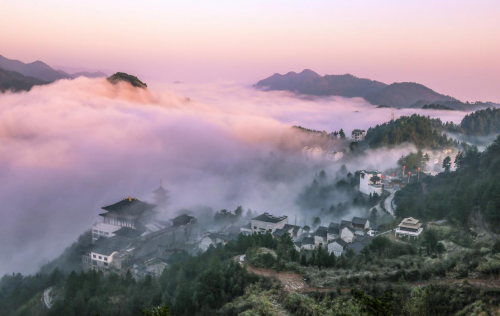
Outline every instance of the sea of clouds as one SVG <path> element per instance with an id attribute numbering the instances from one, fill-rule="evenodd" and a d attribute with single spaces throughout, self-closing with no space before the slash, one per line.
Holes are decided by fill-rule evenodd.
<path id="1" fill-rule="evenodd" d="M 410 146 L 389 150 L 372 151 L 370 156 L 351 161 L 320 165 L 300 155 L 300 149 L 310 141 L 310 136 L 294 131 L 290 126 L 299 125 L 314 129 L 330 131 L 342 129 L 348 134 L 355 128 L 367 129 L 390 119 L 392 110 L 375 108 L 362 99 L 328 98 L 302 98 L 286 92 L 265 92 L 229 83 L 213 85 L 154 84 L 147 90 L 133 88 L 127 84 L 112 85 L 104 79 L 79 78 L 75 80 L 62 80 L 46 86 L 34 87 L 30 92 L 0 94 L 0 274 L 15 272 L 32 273 L 42 264 L 55 257 L 95 222 L 99 220 L 100 207 L 116 202 L 129 195 L 144 200 L 152 200 L 151 191 L 157 188 L 160 178 L 171 193 L 171 205 L 163 218 L 167 219 L 179 209 L 202 205 L 217 210 L 224 208 L 234 210 L 239 204 L 255 211 L 290 215 L 300 213 L 294 201 L 297 195 L 322 167 L 333 174 L 344 162 L 349 170 L 393 167 L 400 156 L 414 149 Z M 428 111 L 408 109 L 397 111 L 396 115 L 424 114 L 458 123 L 466 113 L 451 111 Z"/>

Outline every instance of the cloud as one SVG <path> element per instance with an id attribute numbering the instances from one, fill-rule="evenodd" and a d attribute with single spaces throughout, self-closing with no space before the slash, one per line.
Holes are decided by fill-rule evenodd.
<path id="1" fill-rule="evenodd" d="M 388 120 L 391 111 L 374 108 L 361 99 L 326 98 L 318 99 L 300 99 L 287 92 L 263 92 L 227 83 L 216 85 L 155 85 L 147 90 L 135 89 L 125 84 L 111 85 L 104 79 L 79 78 L 71 81 L 62 80 L 47 86 L 36 87 L 28 93 L 0 95 L 0 198 L 2 202 L 0 228 L 0 274 L 16 271 L 34 272 L 41 263 L 55 257 L 79 235 L 99 219 L 100 208 L 130 195 L 145 200 L 152 199 L 151 191 L 157 187 L 160 177 L 171 192 L 172 204 L 166 220 L 173 211 L 197 205 L 205 205 L 217 210 L 222 208 L 235 209 L 239 204 L 256 211 L 290 215 L 300 213 L 295 201 L 296 196 L 320 168 L 337 171 L 340 163 L 324 165 L 308 160 L 300 154 L 300 149 L 311 141 L 310 136 L 293 131 L 290 125 L 300 125 L 315 129 L 336 130 L 343 128 L 349 134 L 353 128 L 366 128 Z M 365 160 L 347 162 L 349 170 L 389 167 L 402 155 L 412 148 L 402 148 L 395 151 L 379 151 Z M 464 113 L 453 113 L 450 119 L 457 120 Z"/>

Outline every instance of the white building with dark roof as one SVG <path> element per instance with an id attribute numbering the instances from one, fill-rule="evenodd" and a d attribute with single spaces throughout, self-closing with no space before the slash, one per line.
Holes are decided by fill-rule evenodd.
<path id="1" fill-rule="evenodd" d="M 417 237 L 422 233 L 423 229 L 422 225 L 419 221 L 419 220 L 412 218 L 414 217 L 408 217 L 410 218 L 406 218 L 400 223 L 395 231 L 395 236 L 399 237 L 408 236 L 413 237 Z"/>
<path id="2" fill-rule="evenodd" d="M 370 223 L 367 218 L 355 217 L 354 216 L 351 222 L 352 223 L 352 227 L 359 229 L 365 230 L 370 228 Z"/>
<path id="3" fill-rule="evenodd" d="M 254 218 L 252 218 L 251 223 L 252 231 L 255 232 L 267 233 L 265 232 L 273 233 L 275 230 L 284 228 L 284 227 L 288 222 L 288 217 L 286 216 L 277 217 L 272 215 L 268 213 L 264 213 Z"/>
<path id="4" fill-rule="evenodd" d="M 348 244 L 347 242 L 339 238 L 330 242 L 327 247 L 329 253 L 334 253 L 335 257 L 336 255 L 337 257 L 342 255 L 346 249 L 346 247 Z"/>

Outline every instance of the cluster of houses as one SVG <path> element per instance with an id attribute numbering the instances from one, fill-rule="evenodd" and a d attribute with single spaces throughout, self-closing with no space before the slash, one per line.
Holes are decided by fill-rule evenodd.
<path id="1" fill-rule="evenodd" d="M 167 261 L 173 253 L 186 250 L 191 251 L 192 249 L 180 249 L 177 241 L 183 241 L 190 238 L 192 228 L 196 225 L 197 221 L 195 217 L 185 214 L 180 215 L 167 222 L 156 219 L 156 205 L 141 201 L 136 198 L 129 197 L 110 205 L 101 208 L 107 212 L 99 214 L 103 220 L 92 227 L 92 244 L 82 251 L 82 262 L 84 271 L 93 270 L 108 272 L 125 273 L 130 270 L 136 277 L 143 277 L 147 275 L 158 276 L 167 265 Z M 161 195 L 164 191 L 159 189 L 154 192 Z"/>
<path id="2" fill-rule="evenodd" d="M 237 238 L 240 233 L 246 234 L 259 233 L 270 233 L 273 237 L 278 239 L 287 233 L 292 237 L 296 250 L 311 250 L 317 247 L 321 246 L 337 256 L 341 255 L 350 248 L 356 253 L 359 253 L 364 247 L 370 243 L 373 237 L 366 234 L 370 229 L 370 223 L 368 219 L 359 217 L 353 217 L 351 221 L 344 220 L 339 223 L 330 223 L 328 227 L 322 226 L 317 227 L 315 232 L 304 231 L 304 228 L 296 225 L 288 224 L 288 216 L 275 216 L 268 213 L 265 213 L 253 218 L 249 224 L 239 227 L 231 226 L 227 232 L 208 233 L 200 240 L 199 247 L 205 251 L 211 245 L 224 244 Z"/>

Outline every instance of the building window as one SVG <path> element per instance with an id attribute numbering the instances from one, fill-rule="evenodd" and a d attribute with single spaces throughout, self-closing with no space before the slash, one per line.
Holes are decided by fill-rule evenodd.
<path id="1" fill-rule="evenodd" d="M 107 261 L 109 259 L 106 257 L 104 257 L 104 261 Z"/>
<path id="2" fill-rule="evenodd" d="M 254 225 L 254 229 L 257 229 L 256 225 L 255 227 Z"/>
<path id="3" fill-rule="evenodd" d="M 96 255 L 94 253 L 93 258 L 96 258 Z"/>
<path id="4" fill-rule="evenodd" d="M 96 260 L 92 260 L 92 265 L 97 266 L 97 261 Z"/>
<path id="5" fill-rule="evenodd" d="M 108 266 L 108 263 L 106 262 L 105 261 L 104 266 Z"/>
<path id="6" fill-rule="evenodd" d="M 102 260 L 102 256 L 99 256 L 99 259 Z"/>

